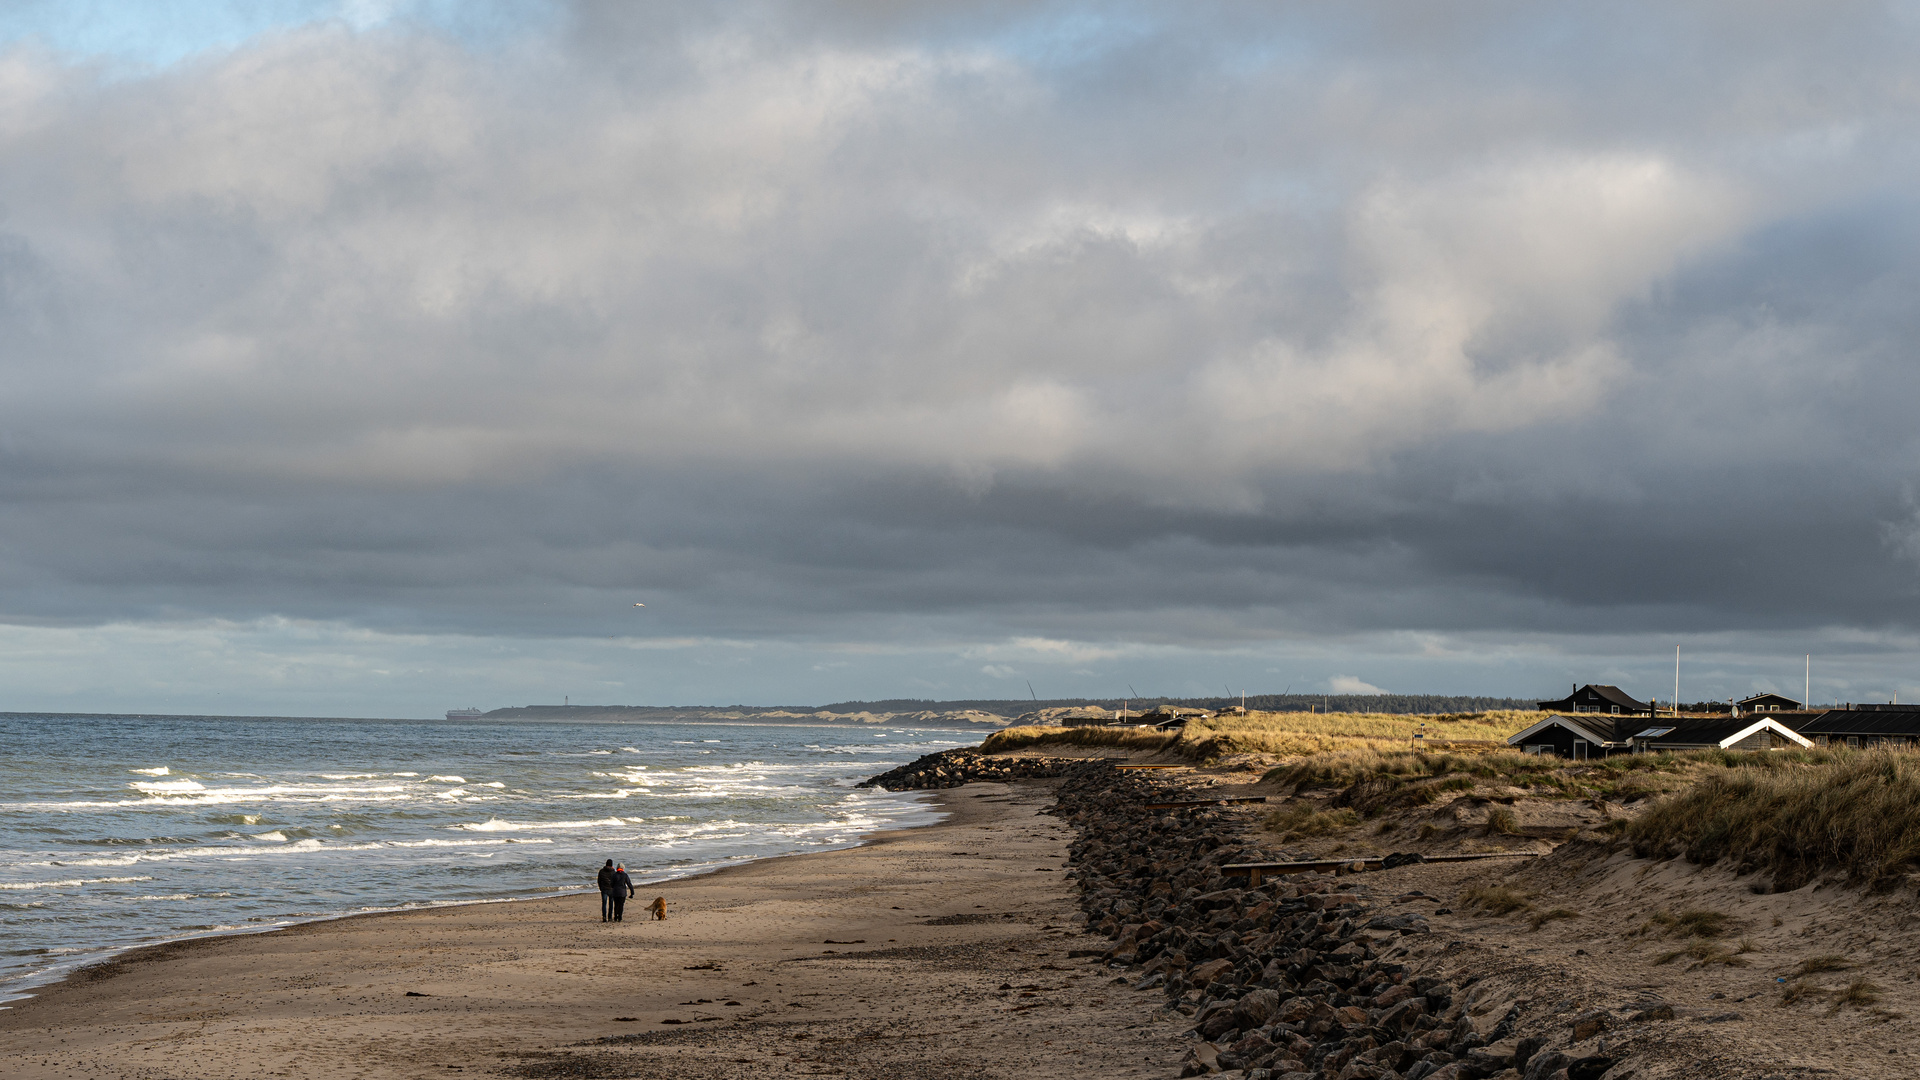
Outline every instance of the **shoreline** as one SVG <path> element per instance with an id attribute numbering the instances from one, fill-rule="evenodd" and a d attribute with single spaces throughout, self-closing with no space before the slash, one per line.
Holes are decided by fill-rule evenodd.
<path id="1" fill-rule="evenodd" d="M 27 976 L 0 985 L 0 1014 L 18 1007 L 17 1003 L 34 999 L 39 993 L 79 977 L 92 969 L 120 962 L 141 952 L 232 938 L 267 935 L 322 923 L 336 923 L 354 919 L 414 914 L 464 907 L 556 900 L 598 891 L 584 887 L 577 889 L 558 889 L 533 895 L 471 899 L 303 917 L 269 926 L 217 929 L 117 947 L 43 979 Z M 920 824 L 877 829 L 848 844 L 750 858 L 680 874 L 634 881 L 635 887 L 690 881 L 769 861 L 855 849 L 875 842 L 876 838 L 892 832 L 906 832 L 940 825 L 951 812 L 943 807 L 935 812 L 942 816 Z M 920 806 L 941 806 L 940 791 L 893 792 L 927 799 Z"/>
<path id="2" fill-rule="evenodd" d="M 518 1077 L 651 1074 L 723 1078 L 831 1071 L 858 1078 L 914 1073 L 923 1080 L 1004 1075 L 1162 1077 L 1177 1066 L 1179 1016 L 1149 1017 L 1150 1002 L 1110 982 L 1099 963 L 1067 956 L 1082 941 L 1064 859 L 1073 830 L 1050 814 L 1054 783 L 978 784 L 931 793 L 945 817 L 936 823 L 874 832 L 852 847 L 758 859 L 665 883 L 669 920 L 599 923 L 588 891 L 513 903 L 461 904 L 312 921 L 266 933 L 206 937 L 134 950 L 70 976 L 0 1015 L 0 1047 L 12 1077 L 189 1075 L 210 1080 L 278 1074 L 313 1077 L 496 1075 Z"/>

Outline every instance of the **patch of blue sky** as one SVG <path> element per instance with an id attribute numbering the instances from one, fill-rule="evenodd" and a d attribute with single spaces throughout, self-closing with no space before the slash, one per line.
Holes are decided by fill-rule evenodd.
<path id="1" fill-rule="evenodd" d="M 994 44 L 1010 55 L 1039 68 L 1070 67 L 1096 61 L 1118 49 L 1125 48 L 1151 37 L 1165 20 L 1143 9 L 1122 4 L 1107 8 L 1074 6 L 1063 9 L 1047 9 L 1036 17 L 1010 21 L 1002 32 L 993 36 Z"/>
<path id="2" fill-rule="evenodd" d="M 398 23 L 424 25 L 479 47 L 514 38 L 545 25 L 556 16 L 557 5 L 547 0 L 0 0 L 0 49 L 34 45 L 79 62 L 101 64 L 125 74 L 162 69 L 207 53 L 235 49 L 260 36 L 330 22 L 363 31 Z"/>

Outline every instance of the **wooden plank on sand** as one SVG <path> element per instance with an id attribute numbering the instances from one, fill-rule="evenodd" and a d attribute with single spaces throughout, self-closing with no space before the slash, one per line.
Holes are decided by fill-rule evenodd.
<path id="1" fill-rule="evenodd" d="M 1148 810 L 1160 810 L 1191 807 L 1223 805 L 1256 804 L 1267 803 L 1268 796 L 1229 798 L 1206 800 L 1183 800 L 1151 802 L 1146 803 L 1144 808 Z"/>

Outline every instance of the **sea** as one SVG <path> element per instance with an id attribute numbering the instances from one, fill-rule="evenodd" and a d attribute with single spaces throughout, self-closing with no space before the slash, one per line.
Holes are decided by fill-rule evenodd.
<path id="1" fill-rule="evenodd" d="M 463 903 L 500 902 L 593 889 L 598 868 L 611 857 L 641 883 L 664 881 L 752 859 L 855 845 L 872 832 L 938 820 L 928 795 L 855 788 L 858 781 L 929 752 L 978 742 L 977 732 L 904 728 L 733 723 L 345 720 L 291 718 L 54 716 L 0 714 L 0 1002 L 130 947 L 212 934 L 252 932 L 350 914 Z M 597 901 L 583 900 L 585 915 L 597 918 Z"/>

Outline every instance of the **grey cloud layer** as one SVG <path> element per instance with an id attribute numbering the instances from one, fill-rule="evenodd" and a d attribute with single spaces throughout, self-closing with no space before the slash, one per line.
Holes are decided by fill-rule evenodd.
<path id="1" fill-rule="evenodd" d="M 0 614 L 29 623 L 291 615 L 390 629 L 537 635 L 627 633 L 620 597 L 653 596 L 671 632 L 807 640 L 995 640 L 1014 635 L 1239 643 L 1309 632 L 1907 628 L 1920 548 L 1914 494 L 1915 96 L 1915 20 L 1873 5 L 1659 5 L 1610 11 L 1507 5 L 1078 8 L 1012 5 L 961 19 L 939 4 L 737 8 L 727 17 L 612 3 L 558 10 L 521 38 L 477 45 L 410 23 L 362 33 L 316 26 L 138 78 L 114 80 L 26 48 L 0 58 Z"/>

